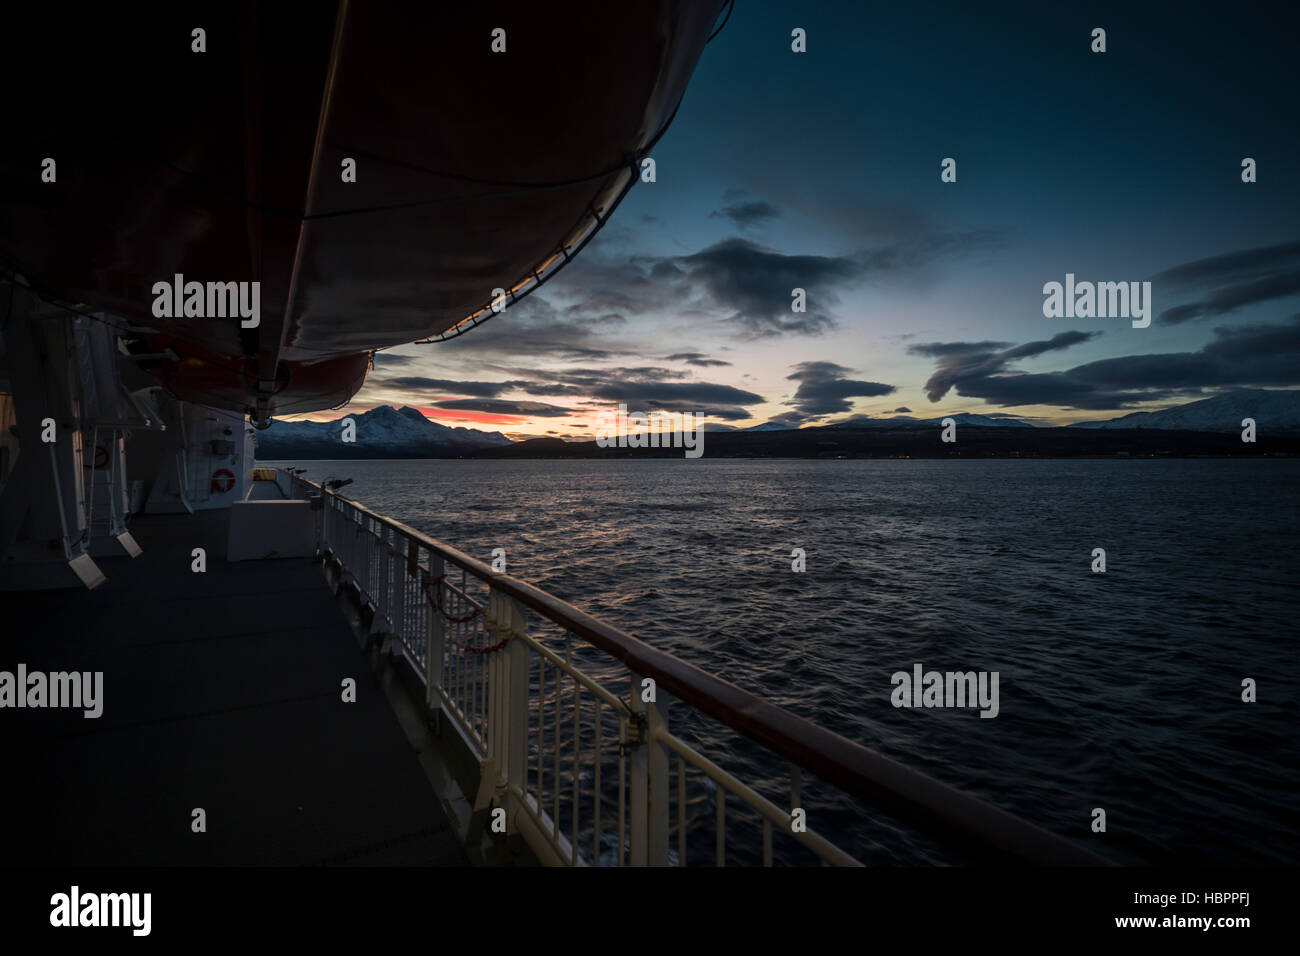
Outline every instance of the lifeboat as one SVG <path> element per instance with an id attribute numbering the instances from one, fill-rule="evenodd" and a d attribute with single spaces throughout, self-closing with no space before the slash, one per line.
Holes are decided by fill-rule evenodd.
<path id="1" fill-rule="evenodd" d="M 279 414 L 336 407 L 360 389 L 374 349 L 460 334 L 541 284 L 577 254 L 637 179 L 638 166 L 668 126 L 726 0 L 664 0 L 612 6 L 605 0 L 568 0 L 561 4 L 322 3 L 306 6 L 223 1 L 131 10 L 42 3 L 6 13 L 6 147 L 0 155 L 0 268 L 49 299 L 86 312 L 111 314 L 167 387 L 186 400 L 248 413 L 258 425 Z M 153 287 L 178 275 L 204 283 L 258 283 L 261 316 L 254 327 L 232 315 L 155 315 Z"/>

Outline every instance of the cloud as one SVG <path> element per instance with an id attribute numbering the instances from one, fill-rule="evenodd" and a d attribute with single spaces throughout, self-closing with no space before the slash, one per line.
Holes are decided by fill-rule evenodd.
<path id="1" fill-rule="evenodd" d="M 769 202 L 757 200 L 732 203 L 710 213 L 710 218 L 725 218 L 742 229 L 756 226 L 781 215 L 780 209 Z"/>
<path id="2" fill-rule="evenodd" d="M 956 342 L 952 343 L 925 343 L 909 346 L 907 350 L 910 354 L 928 357 L 940 358 L 950 356 L 990 352 L 1010 348 L 1012 343 L 988 341 L 971 343 Z"/>
<path id="3" fill-rule="evenodd" d="M 1008 359 L 1015 359 L 1033 357 L 1053 351 L 1058 351 L 1089 340 L 1103 334 L 1098 331 L 1090 332 L 1076 331 L 1072 330 L 1055 334 L 1050 339 L 1031 342 L 1007 350 L 1002 354 Z"/>
<path id="4" fill-rule="evenodd" d="M 697 414 L 713 419 L 722 419 L 730 421 L 749 421 L 753 416 L 746 408 L 719 404 L 709 405 L 704 405 L 697 403 L 689 403 L 655 402 L 646 404 L 646 408 L 637 410 L 654 410 L 667 413 Z"/>
<path id="5" fill-rule="evenodd" d="M 407 388 L 424 392 L 459 393 L 473 398 L 437 400 L 431 407 L 484 413 L 553 416 L 590 410 L 551 405 L 543 402 L 498 400 L 495 396 L 512 391 L 532 396 L 565 397 L 582 404 L 626 403 L 633 411 L 652 410 L 698 413 L 735 420 L 749 419 L 748 406 L 762 404 L 767 400 L 758 394 L 721 383 L 682 381 L 688 372 L 657 366 L 619 366 L 606 369 L 591 368 L 507 369 L 511 373 L 530 376 L 495 382 L 466 381 L 415 377 L 407 377 L 376 383 L 378 388 Z"/>
<path id="6" fill-rule="evenodd" d="M 824 423 L 828 425 L 841 426 L 870 425 L 887 420 L 865 414 L 857 414 L 834 420 Z"/>
<path id="7" fill-rule="evenodd" d="M 1217 292 L 1198 302 L 1170 308 L 1161 313 L 1161 321 L 1166 324 L 1177 324 L 1195 318 L 1208 315 L 1220 315 L 1244 306 L 1287 296 L 1300 292 L 1300 269 L 1294 272 L 1281 274 L 1231 286 Z"/>
<path id="8" fill-rule="evenodd" d="M 815 335 L 828 331 L 837 325 L 828 309 L 839 303 L 839 292 L 862 276 L 864 267 L 851 258 L 808 255 L 787 255 L 769 250 L 739 238 L 731 238 L 679 259 L 689 279 L 721 308 L 732 310 L 728 318 L 752 335 L 772 335 L 784 333 Z M 802 288 L 807 293 L 807 312 L 797 313 L 791 311 L 793 288 Z"/>
<path id="9" fill-rule="evenodd" d="M 1168 308 L 1161 313 L 1161 323 L 1178 324 L 1198 317 L 1224 314 L 1245 306 L 1300 293 L 1300 241 L 1241 251 L 1194 261 L 1153 276 L 1153 286 L 1179 291 L 1214 290 L 1197 301 Z"/>
<path id="10" fill-rule="evenodd" d="M 1016 360 L 1070 347 L 1098 336 L 1101 332 L 1066 331 L 1056 334 L 1049 339 L 1027 343 L 1020 346 L 1005 348 L 1005 343 L 986 342 L 972 343 L 932 343 L 909 346 L 908 353 L 939 358 L 938 366 L 925 385 L 928 399 L 932 402 L 940 401 L 951 389 L 957 388 L 959 395 L 973 395 L 967 388 L 968 383 L 986 380 L 1001 373 L 1009 364 Z"/>
<path id="11" fill-rule="evenodd" d="M 516 388 L 519 383 L 507 382 L 462 381 L 414 376 L 402 376 L 393 378 L 380 379 L 374 383 L 376 386 L 389 389 L 448 392 L 460 395 L 491 398 Z"/>
<path id="12" fill-rule="evenodd" d="M 437 350 L 440 358 L 503 355 L 516 357 L 522 352 L 566 360 L 594 360 L 610 358 L 636 351 L 631 345 L 608 348 L 608 332 L 619 323 L 596 316 L 571 314 L 556 305 L 539 291 L 529 295 L 462 335 L 429 347 Z M 563 281 L 566 273 L 577 268 L 580 259 L 560 274 L 555 283 Z M 547 284 L 548 295 L 555 286 Z"/>
<path id="13" fill-rule="evenodd" d="M 1300 241 L 1256 248 L 1197 260 L 1159 273 L 1153 279 L 1183 287 L 1194 287 L 1216 282 L 1235 281 L 1245 278 L 1256 278 L 1275 272 L 1279 267 L 1292 268 L 1300 263 Z"/>
<path id="14" fill-rule="evenodd" d="M 767 401 L 760 395 L 727 385 L 701 382 L 666 382 L 624 377 L 606 373 L 598 374 L 586 369 L 583 392 L 598 402 L 606 403 L 610 406 L 620 403 L 626 404 L 631 412 L 656 411 L 700 414 L 729 420 L 745 420 L 752 417 L 746 406 L 761 404 Z"/>
<path id="15" fill-rule="evenodd" d="M 1117 409 L 1144 402 L 1198 393 L 1205 389 L 1252 387 L 1283 387 L 1300 385 L 1300 314 L 1283 323 L 1214 329 L 1214 339 L 1195 352 L 1145 354 L 1104 359 L 1051 373 L 1018 373 L 1008 369 L 1009 355 L 1044 343 L 1033 343 L 1001 353 L 943 359 L 926 386 L 929 399 L 936 402 L 952 388 L 959 395 L 1003 406 L 1043 404 L 1086 410 Z M 1032 348 L 1029 354 L 1041 354 L 1041 348 Z"/>
<path id="16" fill-rule="evenodd" d="M 380 351 L 374 355 L 374 363 L 376 367 L 381 367 L 400 366 L 407 365 L 415 361 L 415 356 Z"/>
<path id="17" fill-rule="evenodd" d="M 789 425 L 795 427 L 809 420 L 811 416 L 795 411 L 789 411 L 774 415 L 768 420 L 771 422 Z"/>
<path id="18" fill-rule="evenodd" d="M 729 368 L 733 363 L 690 348 L 670 353 L 660 366 L 631 364 L 627 357 L 659 354 L 665 334 L 678 335 L 683 322 L 698 325 L 711 320 L 735 326 L 752 337 L 792 334 L 816 335 L 835 326 L 842 295 L 860 281 L 904 275 L 979 240 L 972 236 L 927 235 L 849 255 L 786 254 L 734 236 L 687 255 L 659 256 L 633 254 L 624 243 L 594 244 L 540 293 L 530 295 L 468 333 L 410 355 L 380 355 L 367 394 L 388 402 L 384 391 L 422 401 L 481 400 L 480 404 L 438 407 L 507 414 L 505 402 L 515 411 L 532 403 L 543 410 L 554 397 L 581 409 L 584 399 L 628 402 L 630 407 L 701 412 L 738 421 L 750 417 L 747 409 L 766 401 L 754 392 L 713 383 L 688 381 L 700 369 Z M 800 384 L 788 414 L 802 421 L 850 407 L 852 398 L 888 395 L 896 386 L 851 379 L 845 370 L 832 374 L 819 373 L 817 363 L 806 363 L 791 378 Z M 791 289 L 806 290 L 808 312 L 791 312 Z M 724 200 L 724 205 L 743 205 L 754 197 L 739 195 Z M 646 322 L 640 331 L 628 319 Z"/>
<path id="19" fill-rule="evenodd" d="M 913 411 L 909 407 L 903 406 L 899 407 L 894 409 L 893 412 L 894 414 L 898 414 L 902 413 L 909 414 Z"/>
<path id="20" fill-rule="evenodd" d="M 675 284 L 687 290 L 678 300 L 696 303 L 702 298 L 715 311 L 724 310 L 724 318 L 753 337 L 789 334 L 816 336 L 837 327 L 834 311 L 845 291 L 866 280 L 921 279 L 939 259 L 958 257 L 1000 241 L 999 234 L 987 230 L 962 233 L 936 233 L 872 248 L 849 255 L 832 256 L 782 253 L 737 237 L 722 240 L 696 253 L 675 258 L 685 277 Z M 807 312 L 792 313 L 792 289 L 805 289 Z"/>
<path id="21" fill-rule="evenodd" d="M 524 382 L 517 385 L 517 390 L 530 395 L 549 397 L 572 396 L 584 396 L 589 393 L 589 389 L 577 385 L 555 384 L 548 384 L 537 382 Z"/>
<path id="22" fill-rule="evenodd" d="M 844 375 L 852 370 L 830 362 L 817 361 L 800 363 L 793 366 L 794 372 L 786 378 L 800 383 L 790 403 L 802 416 L 813 417 L 847 411 L 852 407 L 848 399 L 854 397 L 875 397 L 890 394 L 897 390 L 896 386 L 881 383 L 846 379 Z"/>
<path id="23" fill-rule="evenodd" d="M 702 367 L 725 366 L 729 366 L 733 363 L 725 361 L 707 358 L 703 353 L 695 352 L 682 352 L 667 356 L 667 361 L 682 361 L 690 365 Z"/>
<path id="24" fill-rule="evenodd" d="M 510 415 L 530 417 L 563 417 L 575 413 L 576 410 L 538 402 L 482 399 L 457 399 L 433 403 L 430 407 L 451 411 L 464 411 L 479 412 L 497 415 Z"/>
<path id="25" fill-rule="evenodd" d="M 693 403 L 699 405 L 719 404 L 730 406 L 743 406 L 765 403 L 763 396 L 727 385 L 708 383 L 660 383 L 628 382 L 612 382 L 593 388 L 593 395 L 597 398 L 612 401 L 640 402 L 655 407 L 665 404 Z"/>
<path id="26" fill-rule="evenodd" d="M 604 369 L 592 368 L 509 368 L 510 373 L 539 379 L 544 383 L 557 383 L 580 386 L 587 388 L 616 382 L 653 383 L 668 379 L 682 379 L 688 375 L 685 371 L 656 366 L 618 366 Z M 520 383 L 522 387 L 529 383 Z"/>
<path id="27" fill-rule="evenodd" d="M 656 256 L 629 252 L 625 243 L 606 241 L 605 233 L 539 293 L 530 294 L 466 334 L 437 345 L 443 353 L 462 356 L 517 355 L 524 352 L 567 360 L 600 360 L 645 352 L 646 344 L 635 324 L 648 320 L 721 321 L 739 327 L 748 337 L 821 334 L 837 327 L 836 311 L 845 293 L 860 282 L 922 277 L 934 263 L 987 245 L 991 232 L 926 234 L 842 255 L 792 254 L 766 248 L 735 235 L 688 255 Z M 792 312 L 792 289 L 805 289 L 807 312 Z M 752 221 L 758 207 L 747 201 L 731 204 L 746 209 Z M 701 362 L 716 364 L 721 360 L 701 358 Z"/>

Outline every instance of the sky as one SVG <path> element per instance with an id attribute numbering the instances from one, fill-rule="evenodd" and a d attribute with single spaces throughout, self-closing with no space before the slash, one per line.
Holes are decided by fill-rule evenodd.
<path id="1" fill-rule="evenodd" d="M 1058 425 L 1168 407 L 1237 387 L 1300 387 L 1300 125 L 1296 124 L 1300 33 L 1287 5 L 1222 4 L 1214 14 L 1183 4 L 1132 10 L 1128 4 L 1002 6 L 994 13 L 952 6 L 739 1 L 723 32 L 705 49 L 672 127 L 654 148 L 656 182 L 639 182 L 581 256 L 535 293 L 456 340 L 381 352 L 350 412 L 384 404 L 415 406 L 437 421 L 525 437 L 593 438 L 599 413 L 623 400 L 631 411 L 694 411 L 725 428 L 777 421 L 799 427 L 902 413 L 926 419 L 964 411 Z M 1143 329 L 1124 318 L 1047 318 L 1042 287 L 1071 273 L 1078 281 L 1151 282 L 1152 321 Z M 956 182 L 940 181 L 943 159 L 956 160 Z M 806 290 L 806 312 L 790 310 L 794 287 Z M 806 30 L 807 52 L 791 51 L 793 29 Z M 1091 52 L 1096 27 L 1106 29 L 1106 53 Z M 1241 181 L 1245 157 L 1255 159 L 1257 182 Z"/>

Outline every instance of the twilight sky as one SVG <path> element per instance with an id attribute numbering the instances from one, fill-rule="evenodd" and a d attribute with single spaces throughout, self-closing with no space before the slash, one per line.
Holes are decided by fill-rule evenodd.
<path id="1" fill-rule="evenodd" d="M 658 182 L 638 184 L 579 258 L 536 293 L 455 341 L 383 352 L 351 411 L 382 404 L 414 405 L 438 421 L 525 435 L 592 436 L 597 412 L 623 400 L 632 408 L 706 412 L 713 421 L 743 427 L 773 420 L 823 425 L 855 414 L 933 417 L 967 410 L 1060 424 L 1179 404 L 1229 388 L 1300 386 L 1300 144 L 1296 101 L 1300 68 L 1298 17 L 1283 5 L 1224 4 L 1213 17 L 1188 3 L 1144 10 L 1102 3 L 1066 13 L 1052 4 L 983 14 L 961 4 L 888 9 L 855 2 L 786 3 L 739 0 L 728 26 L 706 49 L 673 126 L 654 149 Z M 1153 321 L 1143 330 L 1120 318 L 1044 318 L 1042 287 L 1069 272 L 1079 281 L 1152 281 Z M 1106 28 L 1107 53 L 1090 52 L 1092 28 Z M 807 30 L 808 53 L 790 52 L 794 27 Z M 1258 161 L 1258 182 L 1242 183 L 1242 158 Z M 807 290 L 807 312 L 791 312 L 791 288 Z M 939 181 L 944 157 L 957 161 L 957 183 Z"/>

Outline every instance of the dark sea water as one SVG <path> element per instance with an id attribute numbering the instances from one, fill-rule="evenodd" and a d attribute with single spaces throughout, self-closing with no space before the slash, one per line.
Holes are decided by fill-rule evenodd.
<path id="1" fill-rule="evenodd" d="M 853 461 L 711 460 L 306 462 L 309 477 L 351 476 L 347 495 L 484 560 L 505 547 L 510 572 L 646 640 L 844 735 L 1123 862 L 1300 863 L 1300 782 L 1297 573 L 1300 569 L 1300 461 Z M 921 837 L 810 781 L 810 824 L 873 864 L 954 861 Z M 918 663 L 926 669 L 999 671 L 1000 714 L 990 720 L 971 710 L 894 708 L 890 675 Z M 676 704 L 670 724 L 743 779 L 781 784 L 784 772 L 720 727 Z M 1089 832 L 1094 807 L 1107 810 L 1107 833 Z M 1259 703 L 1241 702 L 1241 681 L 1257 680 Z M 1106 550 L 1107 574 L 1091 573 L 1092 550 Z M 807 551 L 807 572 L 791 572 L 791 550 Z"/>

